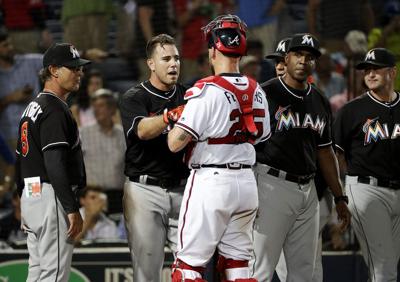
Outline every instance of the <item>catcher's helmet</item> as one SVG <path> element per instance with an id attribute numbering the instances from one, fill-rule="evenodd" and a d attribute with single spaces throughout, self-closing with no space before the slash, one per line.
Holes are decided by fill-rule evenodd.
<path id="1" fill-rule="evenodd" d="M 214 47 L 221 52 L 226 55 L 237 56 L 242 56 L 246 54 L 246 33 L 247 27 L 245 23 L 237 16 L 228 14 L 229 15 L 222 15 L 217 17 L 202 29 L 208 42 L 208 48 Z"/>

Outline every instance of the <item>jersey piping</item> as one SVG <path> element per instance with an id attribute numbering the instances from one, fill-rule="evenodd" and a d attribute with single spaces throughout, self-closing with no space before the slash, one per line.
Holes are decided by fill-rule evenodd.
<path id="1" fill-rule="evenodd" d="M 304 97 L 297 95 L 291 91 L 283 81 L 281 77 L 278 77 L 279 80 L 282 85 L 286 90 L 287 91 L 293 96 L 299 99 L 304 99 Z M 306 93 L 305 96 L 309 95 L 309 92 L 310 94 L 312 88 L 310 84 L 308 84 L 308 88 Z"/>
<path id="2" fill-rule="evenodd" d="M 56 143 L 51 143 L 47 145 L 42 148 L 42 151 L 44 151 L 48 148 L 53 146 L 62 145 L 69 145 L 69 143 L 67 142 L 54 142 Z"/>
<path id="3" fill-rule="evenodd" d="M 132 130 L 134 126 L 135 122 L 138 118 L 145 118 L 145 116 L 137 116 L 137 118 L 136 116 L 132 122 L 132 125 L 131 126 L 127 132 L 127 137 L 129 137 L 130 133 Z"/>
<path id="4" fill-rule="evenodd" d="M 375 98 L 370 92 L 371 91 L 367 91 L 367 95 L 375 102 L 388 108 L 394 107 L 394 106 L 398 104 L 400 100 L 400 96 L 398 92 L 394 92 L 397 94 L 396 100 L 389 104 L 384 103 Z"/>
<path id="5" fill-rule="evenodd" d="M 167 100 L 174 96 L 174 95 L 176 91 L 176 87 L 174 84 L 174 88 L 170 96 L 166 97 L 163 96 L 156 93 L 152 91 L 144 85 L 143 81 L 141 84 L 141 85 L 143 88 L 151 94 L 161 98 Z"/>
<path id="6" fill-rule="evenodd" d="M 49 95 L 54 97 L 61 101 L 62 103 L 68 106 L 68 104 L 66 102 L 56 95 L 52 94 L 54 93 L 46 92 L 41 92 L 38 96 L 38 97 L 42 95 Z"/>

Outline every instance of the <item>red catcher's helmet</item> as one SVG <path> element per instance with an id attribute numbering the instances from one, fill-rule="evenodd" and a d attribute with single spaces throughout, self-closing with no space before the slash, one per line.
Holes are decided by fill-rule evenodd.
<path id="1" fill-rule="evenodd" d="M 214 47 L 221 52 L 226 55 L 237 56 L 242 56 L 246 55 L 247 48 L 246 43 L 246 36 L 247 26 L 238 16 L 229 14 L 227 15 L 222 15 L 217 17 L 202 29 L 208 42 L 208 48 Z"/>

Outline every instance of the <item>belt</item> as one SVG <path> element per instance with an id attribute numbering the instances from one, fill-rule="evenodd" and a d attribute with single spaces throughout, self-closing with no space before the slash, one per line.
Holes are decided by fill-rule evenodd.
<path id="1" fill-rule="evenodd" d="M 193 169 L 208 168 L 220 168 L 236 170 L 244 169 L 248 169 L 252 168 L 252 166 L 238 163 L 228 163 L 224 164 L 191 164 L 191 168 Z"/>
<path id="2" fill-rule="evenodd" d="M 381 187 L 388 188 L 396 190 L 400 190 L 400 180 L 393 180 L 378 178 L 366 176 L 358 176 L 356 180 L 360 183 L 372 185 Z"/>
<path id="3" fill-rule="evenodd" d="M 297 183 L 303 185 L 307 184 L 314 178 L 315 174 L 305 175 L 301 175 L 303 176 L 288 173 L 284 171 L 273 168 L 269 168 L 267 172 L 267 174 L 269 174 L 276 177 L 284 179 L 288 181 Z"/>
<path id="4" fill-rule="evenodd" d="M 144 184 L 158 186 L 165 189 L 169 189 L 171 188 L 185 185 L 186 181 L 186 179 L 161 178 L 154 177 L 147 175 L 142 175 L 134 177 L 129 177 L 130 181 L 139 183 Z"/>

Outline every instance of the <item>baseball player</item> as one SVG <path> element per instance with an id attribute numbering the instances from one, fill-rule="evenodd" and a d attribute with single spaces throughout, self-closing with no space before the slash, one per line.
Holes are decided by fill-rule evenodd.
<path id="1" fill-rule="evenodd" d="M 397 269 L 400 253 L 400 162 L 399 158 L 400 150 L 400 94 L 394 90 L 394 83 L 397 73 L 395 56 L 385 48 L 377 48 L 369 51 L 362 62 L 355 67 L 364 71 L 364 81 L 368 89 L 367 92 L 345 105 L 338 113 L 334 126 L 335 137 L 339 162 L 342 170 L 346 172 L 346 192 L 349 198 L 349 208 L 353 217 L 352 225 L 360 244 L 364 259 L 369 269 L 370 281 L 376 282 L 391 281 L 397 281 Z"/>
<path id="2" fill-rule="evenodd" d="M 291 38 L 285 38 L 280 41 L 279 41 L 277 45 L 274 53 L 269 54 L 264 58 L 268 59 L 273 60 L 275 64 L 275 69 L 277 77 L 278 76 L 283 76 L 286 72 L 286 66 L 284 58 L 285 58 Z"/>
<path id="3" fill-rule="evenodd" d="M 73 241 L 82 230 L 82 220 L 76 195 L 76 190 L 82 188 L 86 185 L 85 169 L 77 125 L 66 103 L 66 97 L 70 92 L 78 90 L 83 73 L 83 66 L 90 62 L 80 58 L 78 52 L 71 44 L 62 43 L 53 45 L 44 53 L 41 77 L 44 82 L 44 89 L 27 107 L 23 113 L 19 125 L 19 136 L 17 146 L 16 182 L 21 198 L 21 225 L 28 235 L 27 240 L 29 255 L 29 269 L 27 281 L 68 281 L 69 277 L 73 247 Z"/>
<path id="4" fill-rule="evenodd" d="M 128 90 L 123 96 L 120 102 L 121 115 L 127 146 L 125 165 L 125 174 L 130 178 L 124 188 L 123 207 L 129 245 L 131 253 L 134 272 L 134 281 L 143 282 L 161 282 L 161 274 L 164 258 L 164 248 L 166 241 L 174 251 L 176 243 L 176 235 L 178 216 L 188 170 L 183 161 L 183 153 L 171 153 L 167 145 L 167 133 L 170 128 L 170 123 L 175 122 L 183 109 L 185 88 L 177 83 L 180 69 L 180 57 L 173 38 L 165 33 L 152 38 L 147 45 L 147 63 L 151 73 L 149 80 L 142 82 Z"/>
<path id="5" fill-rule="evenodd" d="M 269 107 L 272 133 L 271 137 L 257 148 L 257 163 L 255 170 L 258 181 L 259 197 L 259 209 L 255 224 L 254 241 L 255 258 L 254 265 L 254 277 L 261 281 L 271 281 L 282 249 L 285 255 L 288 273 L 286 281 L 307 282 L 312 280 L 317 247 L 319 215 L 318 198 L 313 179 L 317 168 L 317 158 L 324 176 L 337 201 L 336 208 L 344 230 L 350 222 L 350 216 L 340 182 L 337 163 L 332 147 L 329 104 L 322 94 L 317 91 L 313 85 L 307 83 L 307 78 L 311 73 L 320 54 L 318 40 L 310 34 L 298 34 L 293 36 L 289 44 L 285 60 L 287 70 L 285 75 L 271 80 L 262 85 L 266 94 Z"/>
<path id="6" fill-rule="evenodd" d="M 180 118 L 168 135 L 168 146 L 174 152 L 180 151 L 190 143 L 188 166 L 192 169 L 186 187 L 179 217 L 177 259 L 173 268 L 172 281 L 203 281 L 202 276 L 204 269 L 217 247 L 219 253 L 218 270 L 225 276 L 223 281 L 257 281 L 250 278 L 248 263 L 252 253 L 252 228 L 258 205 L 256 181 L 251 167 L 255 162 L 255 151 L 252 144 L 268 138 L 270 132 L 268 108 L 264 93 L 255 81 L 239 73 L 239 60 L 246 52 L 246 26 L 237 16 L 225 15 L 216 18 L 203 28 L 208 45 L 209 60 L 215 75 L 198 81 L 195 85 L 186 92 L 185 98 L 188 102 Z"/>

